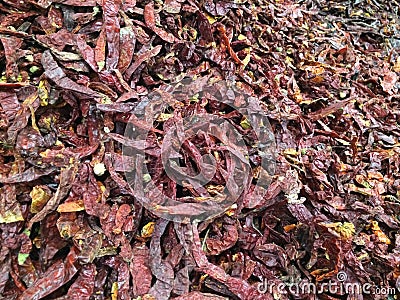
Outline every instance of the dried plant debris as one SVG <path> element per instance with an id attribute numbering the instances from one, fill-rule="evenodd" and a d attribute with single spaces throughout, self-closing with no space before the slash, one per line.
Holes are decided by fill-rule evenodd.
<path id="1" fill-rule="evenodd" d="M 157 299 L 196 300 L 219 299 L 398 299 L 400 291 L 400 27 L 398 1 L 367 1 L 213 0 L 196 1 L 188 0 L 142 1 L 128 0 L 0 0 L 0 299 Z M 250 119 L 220 103 L 210 94 L 198 92 L 202 84 L 219 80 L 233 82 L 237 90 L 256 98 L 269 119 L 276 143 L 276 167 L 263 197 L 255 197 L 254 182 L 264 170 L 252 148 L 256 143 Z M 126 175 L 127 165 L 136 170 L 135 182 L 152 180 L 166 196 L 182 204 L 175 211 L 192 216 L 204 201 L 221 198 L 225 186 L 233 194 L 240 185 L 227 179 L 236 168 L 234 160 L 253 166 L 252 178 L 242 183 L 248 190 L 222 213 L 206 220 L 179 223 L 158 218 L 156 211 L 143 205 L 143 193 L 132 188 Z M 195 118 L 204 114 L 221 118 L 243 137 L 248 151 L 246 155 L 235 148 L 235 135 L 221 125 L 226 143 L 205 134 L 194 134 L 169 154 L 171 159 L 170 175 L 163 166 L 163 147 L 176 147 L 166 133 L 187 118 Z M 150 125 L 132 117 L 133 110 L 149 113 L 147 104 L 158 105 L 150 95 L 156 90 L 169 105 Z M 185 77 L 197 82 L 189 88 L 193 95 L 181 94 L 179 100 L 166 97 L 169 85 L 181 82 Z M 144 144 L 129 140 L 124 133 L 129 122 L 147 133 Z M 123 147 L 142 150 L 146 155 L 126 163 Z M 230 97 L 239 105 L 246 100 L 217 84 L 214 93 Z M 362 292 L 328 288 L 328 283 L 343 287 L 346 283 L 370 289 Z M 160 194 L 151 193 L 152 204 L 161 211 Z M 209 179 L 206 185 L 197 185 L 199 172 Z M 321 286 L 325 282 L 325 287 L 311 292 L 300 287 Z M 149 172 L 145 174 L 138 164 L 146 162 Z"/>

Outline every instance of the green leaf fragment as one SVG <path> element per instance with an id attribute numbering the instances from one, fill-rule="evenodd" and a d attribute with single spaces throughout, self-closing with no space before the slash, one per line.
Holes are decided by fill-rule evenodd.
<path id="1" fill-rule="evenodd" d="M 32 74 L 37 72 L 38 70 L 39 72 L 39 67 L 35 66 L 31 66 L 33 67 L 30 67 L 29 71 L 31 72 L 29 73 L 33 73 Z"/>
<path id="2" fill-rule="evenodd" d="M 26 253 L 19 253 L 18 256 L 18 265 L 23 265 L 28 257 L 29 257 L 29 253 L 25 254 Z"/>
<path id="3" fill-rule="evenodd" d="M 243 118 L 240 123 L 240 124 L 243 129 L 247 129 L 251 128 L 251 124 L 250 123 L 247 119 L 248 118 L 243 117 Z"/>
<path id="4" fill-rule="evenodd" d="M 144 182 L 146 183 L 150 181 L 151 179 L 151 175 L 149 174 L 144 174 L 143 177 Z"/>
<path id="5" fill-rule="evenodd" d="M 97 65 L 99 69 L 98 71 L 100 72 L 105 66 L 105 61 L 101 61 L 97 62 Z"/>

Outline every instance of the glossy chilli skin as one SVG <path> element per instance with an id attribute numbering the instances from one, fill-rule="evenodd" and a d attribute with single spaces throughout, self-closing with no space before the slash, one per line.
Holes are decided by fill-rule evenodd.
<path id="1" fill-rule="evenodd" d="M 0 9 L 0 299 L 158 300 L 255 299 L 394 299 L 400 284 L 399 76 L 400 68 L 398 6 L 396 1 L 187 0 L 37 0 L 21 1 L 1 0 Z M 329 289 L 329 285 L 374 287 L 373 292 L 350 293 Z M 326 287 L 308 292 L 304 286 Z"/>

